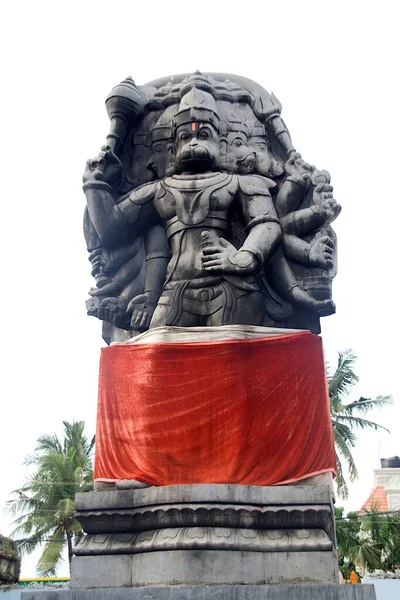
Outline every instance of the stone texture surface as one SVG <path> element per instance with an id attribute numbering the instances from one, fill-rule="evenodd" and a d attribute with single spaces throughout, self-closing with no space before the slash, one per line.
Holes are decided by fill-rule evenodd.
<path id="1" fill-rule="evenodd" d="M 329 583 L 337 583 L 337 567 L 330 552 L 264 552 L 192 550 L 190 551 L 156 552 L 133 555 L 132 566 L 132 585 L 171 585 L 178 583 L 202 585 L 219 584 L 276 584 L 291 583 L 308 584 L 324 582 Z"/>
<path id="2" fill-rule="evenodd" d="M 87 535 L 74 548 L 75 555 L 84 555 L 134 554 L 159 550 L 167 551 L 172 550 L 189 550 L 194 549 L 205 550 L 216 550 L 276 552 L 298 552 L 329 551 L 333 550 L 333 544 L 326 533 L 321 529 L 242 529 L 230 527 L 197 527 L 171 528 L 167 527 L 130 534 L 126 533 L 97 534 Z"/>
<path id="3" fill-rule="evenodd" d="M 203 485 L 199 484 L 84 493 L 76 496 L 77 517 L 86 533 L 74 549 L 75 556 L 72 563 L 71 586 L 77 588 L 121 587 L 135 585 L 203 584 L 320 583 L 338 583 L 338 577 L 332 499 L 330 485 L 284 486 L 272 487 L 229 485 Z"/>
<path id="4" fill-rule="evenodd" d="M 306 505 L 270 505 L 266 506 L 252 505 L 201 503 L 177 503 L 175 504 L 161 504 L 120 509 L 82 511 L 78 513 L 80 523 L 86 533 L 113 533 L 136 532 L 154 530 L 169 527 L 231 527 L 245 529 L 275 529 L 279 528 L 292 529 L 324 529 L 334 541 L 332 526 L 332 514 L 330 506 L 326 504 Z"/>
<path id="5" fill-rule="evenodd" d="M 18 547 L 16 542 L 11 539 L 4 536 L 0 535 L 0 584 L 11 584 L 17 582 L 20 574 L 21 558 L 18 552 Z"/>
<path id="6" fill-rule="evenodd" d="M 73 558 L 71 574 L 71 588 L 100 588 L 115 587 L 115 579 L 118 575 L 122 586 L 173 585 L 252 584 L 274 584 L 283 583 L 316 584 L 321 582 L 336 583 L 338 579 L 336 561 L 331 552 L 256 552 L 217 550 L 176 550 L 172 551 L 158 551 L 129 555 L 77 556 Z"/>
<path id="7" fill-rule="evenodd" d="M 339 585 L 321 584 L 319 585 L 250 585 L 190 586 L 142 587 L 108 589 L 90 589 L 82 590 L 74 589 L 38 591 L 34 590 L 23 592 L 23 600 L 377 600 L 373 585 Z"/>
<path id="8" fill-rule="evenodd" d="M 120 481 L 112 482 L 94 481 L 93 489 L 95 491 L 131 490 L 152 487 L 148 484 L 134 480 L 122 480 Z M 333 478 L 331 473 L 323 473 L 321 474 L 307 477 L 300 481 L 294 482 L 286 485 L 292 486 L 317 485 L 328 485 L 331 490 L 332 498 L 335 494 L 333 483 Z M 209 330 L 212 328 L 204 328 Z M 196 329 L 195 327 L 190 329 Z"/>
<path id="9" fill-rule="evenodd" d="M 234 504 L 283 505 L 297 504 L 301 505 L 330 504 L 332 499 L 331 492 L 328 485 L 311 485 L 257 486 L 216 484 L 196 484 L 192 485 L 185 485 L 154 487 L 135 490 L 107 490 L 100 492 L 77 493 L 75 498 L 77 511 L 83 511 L 101 509 L 112 509 L 159 504 L 211 502 L 217 502 Z"/>
<path id="10" fill-rule="evenodd" d="M 132 561 L 130 556 L 126 555 L 109 556 L 103 557 L 73 557 L 71 568 L 71 575 L 70 588 L 113 588 L 128 587 L 132 585 Z"/>

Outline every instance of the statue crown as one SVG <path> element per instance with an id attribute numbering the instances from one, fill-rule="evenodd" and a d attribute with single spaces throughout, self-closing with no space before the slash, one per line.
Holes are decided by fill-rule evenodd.
<path id="1" fill-rule="evenodd" d="M 217 104 L 215 99 L 216 93 L 211 83 L 198 72 L 194 73 L 182 87 L 181 92 L 181 98 L 178 111 L 173 120 L 175 128 L 187 123 L 198 121 L 204 121 L 210 123 L 218 132 L 220 119 L 218 113 Z"/>

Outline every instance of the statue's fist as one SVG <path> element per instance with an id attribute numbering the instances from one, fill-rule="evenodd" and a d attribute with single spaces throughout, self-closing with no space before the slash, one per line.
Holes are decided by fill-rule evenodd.
<path id="1" fill-rule="evenodd" d="M 122 166 L 119 159 L 111 150 L 108 146 L 103 146 L 99 154 L 94 159 L 90 159 L 87 161 L 85 170 L 83 176 L 83 182 L 85 183 L 91 181 L 103 181 L 112 186 L 117 182 L 118 182 L 121 176 Z"/>
<path id="2" fill-rule="evenodd" d="M 126 310 L 127 308 L 127 302 L 125 299 L 118 297 L 108 297 L 110 298 L 105 298 L 100 302 L 98 310 L 98 319 L 113 323 L 118 326 L 124 326 Z"/>
<path id="3" fill-rule="evenodd" d="M 332 190 L 333 192 L 333 187 L 327 183 L 320 183 L 314 188 L 313 197 L 313 204 L 317 212 L 319 213 L 326 223 L 331 223 L 338 216 L 341 211 L 341 207 L 333 197 Z"/>
<path id="4" fill-rule="evenodd" d="M 299 152 L 294 152 L 290 157 L 284 166 L 285 172 L 291 179 L 300 183 L 308 183 L 311 179 L 312 174 L 315 171 L 315 167 L 304 161 Z"/>
<path id="5" fill-rule="evenodd" d="M 333 268 L 334 264 L 334 241 L 327 235 L 320 237 L 316 237 L 311 243 L 309 253 L 309 260 L 311 265 L 316 267 L 320 267 L 325 269 L 329 269 Z"/>

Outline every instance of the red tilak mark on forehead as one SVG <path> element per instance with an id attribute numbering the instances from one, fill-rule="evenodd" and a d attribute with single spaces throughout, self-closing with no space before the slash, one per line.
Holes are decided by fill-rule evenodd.
<path id="1" fill-rule="evenodd" d="M 196 123 L 194 122 L 192 122 L 191 126 L 192 132 L 195 132 L 196 130 Z"/>

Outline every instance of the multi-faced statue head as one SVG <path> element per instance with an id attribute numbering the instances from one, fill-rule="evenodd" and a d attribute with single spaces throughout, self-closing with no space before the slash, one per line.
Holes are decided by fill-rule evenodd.
<path id="1" fill-rule="evenodd" d="M 281 175 L 283 171 L 281 166 L 274 158 L 271 152 L 264 125 L 260 121 L 254 120 L 251 126 L 251 132 L 249 140 L 249 147 L 254 151 L 256 160 L 255 171 L 259 174 L 266 177 L 272 177 Z"/>
<path id="2" fill-rule="evenodd" d="M 154 180 L 162 179 L 166 174 L 170 174 L 173 170 L 173 161 L 174 145 L 172 137 L 172 130 L 170 126 L 162 125 L 157 124 L 151 132 L 151 144 L 152 154 L 147 164 L 147 169 L 152 172 Z"/>
<path id="3" fill-rule="evenodd" d="M 215 169 L 219 162 L 219 119 L 216 102 L 212 94 L 207 90 L 191 87 L 189 91 L 183 95 L 177 113 L 173 119 L 175 147 L 175 167 L 178 172 L 186 171 L 196 173 Z"/>
<path id="4" fill-rule="evenodd" d="M 246 123 L 239 120 L 230 120 L 225 123 L 224 132 L 221 138 L 221 153 L 223 157 L 223 162 L 225 169 L 232 173 L 249 174 L 254 172 L 256 161 L 256 155 L 254 150 L 249 147 L 248 142 L 248 133 Z"/>

